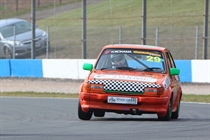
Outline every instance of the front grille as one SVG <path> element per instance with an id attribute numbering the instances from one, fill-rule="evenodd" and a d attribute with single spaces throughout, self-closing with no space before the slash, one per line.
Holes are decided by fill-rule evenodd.
<path id="1" fill-rule="evenodd" d="M 24 45 L 31 45 L 31 41 L 33 40 L 28 40 L 21 43 Z M 40 38 L 36 38 L 35 41 L 35 43 L 40 41 L 42 39 Z"/>
<path id="2" fill-rule="evenodd" d="M 158 84 L 148 83 L 138 82 L 124 81 L 108 80 L 89 80 L 88 82 L 92 84 L 103 84 L 104 86 L 104 90 L 106 91 L 110 91 L 127 92 L 144 92 L 144 88 L 149 87 L 159 88 L 162 87 Z"/>

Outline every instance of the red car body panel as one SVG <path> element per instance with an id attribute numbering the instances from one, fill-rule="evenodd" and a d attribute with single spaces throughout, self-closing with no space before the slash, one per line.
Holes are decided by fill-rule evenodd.
<path id="1" fill-rule="evenodd" d="M 120 70 L 98 70 L 94 68 L 92 69 L 87 77 L 84 81 L 80 88 L 79 101 L 81 108 L 83 112 L 93 112 L 98 110 L 108 112 L 124 113 L 125 114 L 141 115 L 147 113 L 156 114 L 160 117 L 165 116 L 168 110 L 169 103 L 172 98 L 172 112 L 177 111 L 179 106 L 182 94 L 182 90 L 178 79 L 176 75 L 170 75 L 169 71 L 170 71 L 168 66 L 170 62 L 165 61 L 166 68 L 165 73 L 145 72 L 140 71 Z M 124 81 L 130 83 L 136 83 L 140 85 L 148 84 L 157 85 L 162 88 L 161 94 L 154 93 L 149 91 L 148 93 L 144 92 L 134 93 L 127 92 L 107 91 L 100 87 L 104 84 L 98 84 L 96 80 L 107 81 L 113 80 L 116 81 Z M 99 55 L 97 59 L 98 60 L 102 54 L 104 50 L 112 48 L 116 49 L 120 49 L 125 48 L 123 49 L 148 50 L 153 50 L 162 52 L 164 55 L 164 59 L 167 60 L 166 52 L 171 52 L 167 48 L 159 47 L 153 47 L 141 45 L 136 45 L 126 44 L 122 45 L 118 45 L 109 45 L 104 47 Z M 107 103 L 108 97 L 112 97 L 129 98 L 137 98 L 137 104 L 127 104 Z M 95 80 L 96 82 L 90 83 Z M 148 87 L 144 87 L 144 91 L 145 89 Z M 95 65 L 98 63 L 97 60 Z"/>

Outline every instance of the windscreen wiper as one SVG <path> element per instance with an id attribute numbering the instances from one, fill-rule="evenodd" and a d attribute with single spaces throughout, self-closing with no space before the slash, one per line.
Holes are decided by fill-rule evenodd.
<path id="1" fill-rule="evenodd" d="M 101 70 L 110 69 L 114 69 L 111 67 L 105 67 L 103 68 L 99 69 Z"/>
<path id="2" fill-rule="evenodd" d="M 139 70 L 131 67 L 130 67 L 116 67 L 116 69 L 125 70 Z"/>
<path id="3" fill-rule="evenodd" d="M 144 71 L 153 71 L 157 69 L 162 69 L 158 67 L 149 67 L 143 70 Z"/>

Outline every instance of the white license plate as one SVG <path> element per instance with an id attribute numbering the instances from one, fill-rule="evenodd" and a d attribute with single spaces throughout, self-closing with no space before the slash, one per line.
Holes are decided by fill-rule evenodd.
<path id="1" fill-rule="evenodd" d="M 109 96 L 108 99 L 107 103 L 108 102 L 109 103 L 124 104 L 137 104 L 137 98 L 131 98 L 123 97 L 119 97 Z"/>

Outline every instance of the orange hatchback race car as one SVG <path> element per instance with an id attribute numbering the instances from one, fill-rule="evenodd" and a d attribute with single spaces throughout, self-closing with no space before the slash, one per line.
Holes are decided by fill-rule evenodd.
<path id="1" fill-rule="evenodd" d="M 104 117 L 106 112 L 112 112 L 122 114 L 142 115 L 143 114 L 157 114 L 159 120 L 163 120 L 167 121 L 171 119 L 176 119 L 179 117 L 180 103 L 182 95 L 182 90 L 180 84 L 180 80 L 179 75 L 180 71 L 175 64 L 169 49 L 162 47 L 144 45 L 124 44 L 108 45 L 104 47 L 100 53 L 94 66 L 85 62 L 82 69 L 90 71 L 90 73 L 81 85 L 79 94 L 78 115 L 79 119 L 84 120 L 90 120 L 93 114 L 96 117 Z"/>

